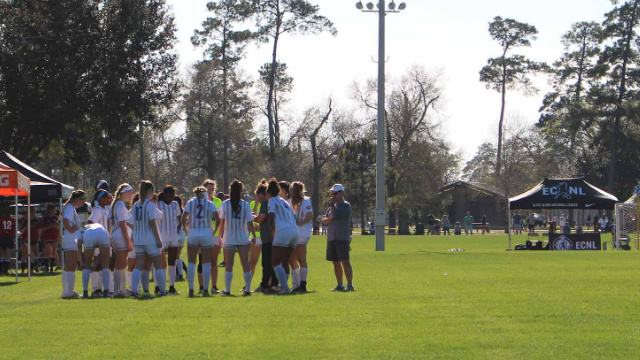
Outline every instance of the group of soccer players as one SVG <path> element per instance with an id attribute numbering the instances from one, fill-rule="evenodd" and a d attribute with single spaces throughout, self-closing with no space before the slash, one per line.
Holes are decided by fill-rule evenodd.
<path id="1" fill-rule="evenodd" d="M 244 284 L 242 292 L 245 296 L 251 295 L 251 285 L 257 262 L 262 254 L 262 281 L 254 292 L 283 295 L 307 291 L 307 245 L 311 237 L 313 222 L 312 204 L 305 194 L 304 184 L 298 181 L 292 183 L 274 180 L 262 180 L 255 189 L 255 201 L 248 203 L 242 198 L 246 187 L 237 179 L 230 185 L 228 199 L 224 200 L 215 196 L 216 184 L 212 179 L 193 189 L 193 197 L 184 205 L 172 186 L 167 186 L 158 192 L 151 181 L 141 181 L 138 192 L 129 184 L 120 184 L 112 195 L 106 181 L 98 182 L 92 204 L 92 211 L 86 225 L 82 226 L 76 210 L 86 204 L 87 196 L 83 190 L 75 190 L 61 209 L 60 222 L 63 229 L 62 247 L 64 258 L 62 298 L 91 297 L 90 280 L 94 288 L 101 283 L 102 291 L 94 291 L 93 296 L 124 298 L 150 296 L 150 277 L 153 273 L 156 296 L 177 295 L 175 281 L 184 271 L 180 256 L 186 240 L 188 262 L 186 269 L 190 297 L 196 296 L 195 279 L 199 282 L 198 293 L 207 298 L 213 293 L 231 295 L 234 261 L 237 252 L 242 267 Z M 222 251 L 225 271 L 223 291 L 217 289 L 218 270 L 217 261 Z M 82 296 L 75 292 L 76 273 L 79 263 L 82 268 Z M 168 275 L 169 289 L 165 289 Z"/>

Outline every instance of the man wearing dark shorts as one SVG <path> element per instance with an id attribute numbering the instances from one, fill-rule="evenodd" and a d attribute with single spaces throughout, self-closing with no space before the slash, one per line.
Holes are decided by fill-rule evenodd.
<path id="1" fill-rule="evenodd" d="M 337 282 L 337 286 L 331 291 L 354 291 L 353 280 L 353 271 L 349 256 L 351 236 L 350 220 L 351 218 L 351 207 L 349 203 L 344 200 L 344 186 L 337 184 L 330 189 L 330 206 L 322 221 L 323 226 L 328 226 L 327 237 L 327 250 L 326 259 L 333 262 L 334 270 Z M 343 284 L 343 272 L 346 277 L 348 284 L 346 289 Z"/>
<path id="2" fill-rule="evenodd" d="M 0 275 L 6 275 L 10 267 L 15 245 L 15 231 L 17 227 L 16 221 L 10 215 L 10 207 L 2 207 L 0 210 Z"/>

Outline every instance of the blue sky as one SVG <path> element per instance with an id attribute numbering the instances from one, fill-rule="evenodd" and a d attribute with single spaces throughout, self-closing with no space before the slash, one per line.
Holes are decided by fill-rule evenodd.
<path id="1" fill-rule="evenodd" d="M 478 73 L 489 57 L 499 56 L 500 48 L 488 35 L 488 23 L 496 16 L 508 17 L 537 26 L 539 35 L 532 48 L 518 51 L 538 61 L 554 62 L 564 50 L 559 38 L 577 21 L 602 21 L 603 15 L 613 7 L 609 0 L 540 0 L 536 1 L 500 0 L 462 0 L 458 1 L 406 0 L 407 8 L 404 12 L 387 16 L 387 76 L 401 76 L 404 71 L 415 64 L 443 74 L 444 98 L 443 106 L 435 120 L 442 122 L 446 136 L 456 149 L 468 160 L 482 142 L 495 140 L 500 108 L 500 96 L 478 81 Z M 290 112 L 298 116 L 306 107 L 323 104 L 330 95 L 338 107 L 354 106 L 349 98 L 350 85 L 355 81 L 362 81 L 377 76 L 377 65 L 371 61 L 377 55 L 377 16 L 361 13 L 355 7 L 356 0 L 312 0 L 335 24 L 339 33 L 335 38 L 329 35 L 284 37 L 280 45 L 279 60 L 287 63 L 295 80 Z M 206 0 L 167 0 L 175 15 L 178 28 L 178 49 L 183 70 L 202 58 L 201 50 L 193 48 L 189 40 L 194 31 L 207 16 Z M 509 93 L 507 99 L 507 114 L 532 124 L 536 122 L 543 94 L 548 90 L 547 79 L 539 76 L 534 83 L 543 90 L 536 96 L 527 97 L 515 92 Z M 258 68 L 270 59 L 270 45 L 251 46 L 242 65 L 248 76 L 256 77 Z"/>

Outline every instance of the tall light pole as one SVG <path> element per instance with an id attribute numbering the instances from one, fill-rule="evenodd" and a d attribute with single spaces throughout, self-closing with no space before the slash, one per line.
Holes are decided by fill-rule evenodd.
<path id="1" fill-rule="evenodd" d="M 385 95 L 385 18 L 387 13 L 398 13 L 406 8 L 406 4 L 402 3 L 397 6 L 394 0 L 389 3 L 388 8 L 385 5 L 385 0 L 379 0 L 377 6 L 377 10 L 374 10 L 374 4 L 370 2 L 366 4 L 366 8 L 360 0 L 356 5 L 356 9 L 369 13 L 377 13 L 379 17 L 379 45 L 378 68 L 378 111 L 377 134 L 376 179 L 376 208 L 375 215 L 376 239 L 376 251 L 385 251 L 385 229 L 387 220 L 386 211 L 386 201 L 385 178 L 386 174 L 385 153 L 385 132 L 386 126 Z"/>

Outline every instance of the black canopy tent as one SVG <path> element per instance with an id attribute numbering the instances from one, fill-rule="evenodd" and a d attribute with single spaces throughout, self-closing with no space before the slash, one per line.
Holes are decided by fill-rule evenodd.
<path id="1" fill-rule="evenodd" d="M 0 151 L 0 162 L 5 164 L 9 167 L 18 171 L 23 174 L 31 180 L 31 199 L 32 203 L 59 202 L 69 197 L 74 188 L 51 178 L 41 173 L 24 163 L 5 151 Z"/>
<path id="2" fill-rule="evenodd" d="M 610 210 L 614 209 L 618 199 L 614 196 L 580 178 L 569 178 L 565 179 L 546 179 L 541 182 L 526 192 L 522 194 L 509 199 L 509 248 L 511 251 L 511 231 L 512 223 L 511 210 L 548 209 L 591 210 L 597 209 L 600 210 Z"/>

